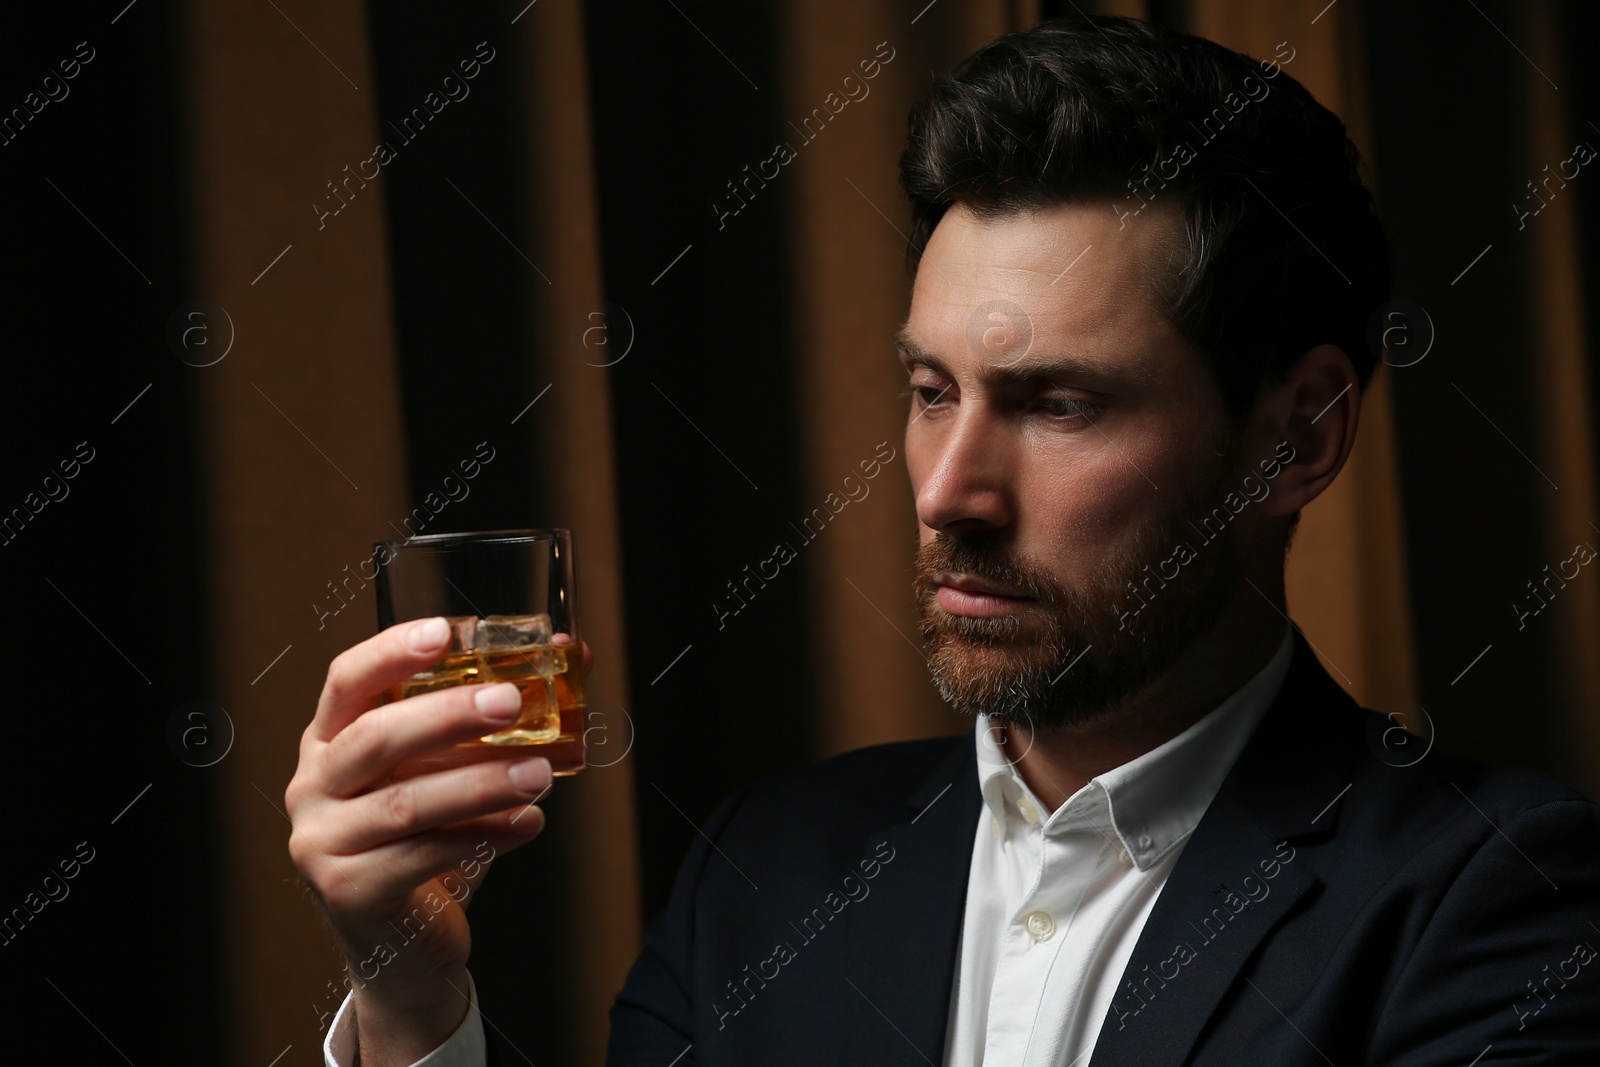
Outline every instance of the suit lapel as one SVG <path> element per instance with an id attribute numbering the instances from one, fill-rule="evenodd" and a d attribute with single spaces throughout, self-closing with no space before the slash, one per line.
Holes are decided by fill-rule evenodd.
<path id="1" fill-rule="evenodd" d="M 1182 852 L 1147 921 L 1100 1031 L 1090 1067 L 1152 1067 L 1185 1063 L 1198 1035 L 1252 954 L 1294 904 L 1320 883 L 1303 858 L 1297 864 L 1295 842 L 1332 833 L 1338 817 L 1336 798 L 1348 782 L 1362 726 L 1356 703 L 1324 672 L 1304 638 L 1296 631 L 1293 663 L 1284 684 Z"/>
<path id="2" fill-rule="evenodd" d="M 850 1017 L 852 1061 L 879 1064 L 940 1065 L 974 838 L 982 807 L 973 741 L 969 733 L 959 739 L 906 804 L 906 819 L 873 835 L 868 848 L 884 840 L 895 852 L 876 880 L 872 896 L 852 910 L 846 972 L 841 979 L 840 1003 L 855 1005 Z"/>

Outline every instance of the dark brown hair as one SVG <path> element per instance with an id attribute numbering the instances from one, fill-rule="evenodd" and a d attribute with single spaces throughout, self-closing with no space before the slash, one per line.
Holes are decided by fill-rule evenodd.
<path id="1" fill-rule="evenodd" d="M 908 139 L 900 161 L 901 183 L 914 208 L 910 260 L 913 272 L 936 224 L 953 203 L 987 217 L 1065 203 L 1106 200 L 1128 226 L 1147 203 L 1181 206 L 1185 229 L 1169 285 L 1168 316 L 1204 357 L 1234 418 L 1248 412 L 1262 383 L 1278 379 L 1306 350 L 1326 342 L 1342 348 L 1365 387 L 1378 360 L 1366 341 L 1368 318 L 1389 296 L 1390 252 L 1343 123 L 1280 68 L 1294 56 L 1287 41 L 1274 59 L 1260 62 L 1205 40 L 1128 18 L 1097 16 L 1055 20 L 992 40 L 939 80 L 910 114 Z"/>

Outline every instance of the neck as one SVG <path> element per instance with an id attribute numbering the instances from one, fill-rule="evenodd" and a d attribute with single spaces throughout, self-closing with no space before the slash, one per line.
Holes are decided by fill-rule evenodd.
<path id="1" fill-rule="evenodd" d="M 1021 727 L 1007 726 L 1003 745 L 1024 782 L 1049 812 L 1057 807 L 1095 777 L 1132 760 L 1180 734 L 1219 705 L 1266 666 L 1280 643 L 1285 625 L 1281 572 L 1275 587 L 1263 589 L 1272 602 L 1247 587 L 1235 597 L 1210 630 L 1190 647 L 1172 668 L 1110 712 L 1087 723 L 1031 732 Z"/>

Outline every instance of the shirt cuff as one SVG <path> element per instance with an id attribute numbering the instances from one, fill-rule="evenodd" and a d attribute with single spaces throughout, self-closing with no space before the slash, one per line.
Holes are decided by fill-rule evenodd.
<path id="1" fill-rule="evenodd" d="M 467 974 L 469 1011 L 459 1027 L 443 1044 L 414 1063 L 410 1067 L 484 1067 L 486 1060 L 486 1042 L 477 1002 L 475 985 L 469 970 Z M 348 994 L 335 1017 L 323 1044 L 325 1067 L 358 1067 L 358 1052 L 352 993 Z"/>

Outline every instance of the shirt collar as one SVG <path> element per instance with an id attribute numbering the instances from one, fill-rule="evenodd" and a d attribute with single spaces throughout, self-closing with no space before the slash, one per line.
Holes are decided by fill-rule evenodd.
<path id="1" fill-rule="evenodd" d="M 1138 869 L 1147 870 L 1192 832 L 1288 674 L 1293 652 L 1292 630 L 1287 626 L 1278 648 L 1266 665 L 1218 706 L 1180 734 L 1124 764 L 1096 777 L 1048 815 L 1002 751 L 986 717 L 978 716 L 975 729 L 980 790 L 999 833 L 1005 833 L 1020 820 L 1026 825 L 1042 818 L 1044 834 L 1091 826 L 1102 831 L 1107 821 Z"/>

